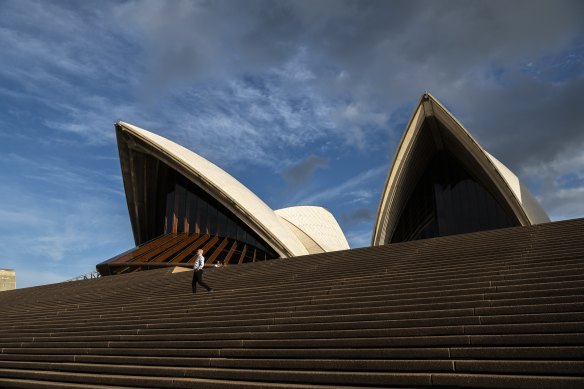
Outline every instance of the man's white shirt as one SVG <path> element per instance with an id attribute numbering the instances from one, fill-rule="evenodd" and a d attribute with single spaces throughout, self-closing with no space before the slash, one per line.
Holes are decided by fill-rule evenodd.
<path id="1" fill-rule="evenodd" d="M 194 271 L 198 271 L 202 269 L 204 266 L 205 259 L 204 258 L 202 255 L 199 255 L 196 259 L 193 267 Z"/>

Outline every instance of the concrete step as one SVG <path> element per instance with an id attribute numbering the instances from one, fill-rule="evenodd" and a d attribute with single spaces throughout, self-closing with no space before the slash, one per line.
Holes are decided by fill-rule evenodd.
<path id="1" fill-rule="evenodd" d="M 190 329 L 147 331 L 143 331 L 133 334 L 118 335 L 114 334 L 66 336 L 17 337 L 2 339 L 0 346 L 9 347 L 19 344 L 23 347 L 54 342 L 71 342 L 75 343 L 90 342 L 141 341 L 173 341 L 247 339 L 283 339 L 288 338 L 301 339 L 333 337 L 338 338 L 352 337 L 415 336 L 467 334 L 515 334 L 576 333 L 581 332 L 584 327 L 584 322 L 580 321 L 514 323 L 510 324 L 479 324 L 478 318 L 474 320 L 455 318 L 429 324 L 428 319 L 412 321 L 404 324 L 400 321 L 362 322 L 353 323 L 352 327 L 346 323 L 330 323 L 319 326 L 269 326 L 241 328 L 237 331 L 230 327 L 202 333 L 195 328 Z M 476 324 L 463 324 L 464 321 Z"/>
<path id="2" fill-rule="evenodd" d="M 5 343 L 0 344 L 3 353 L 12 353 L 16 349 L 32 349 L 31 353 L 44 353 L 36 351 L 44 348 L 57 349 L 130 348 L 157 348 L 163 344 L 170 348 L 273 348 L 277 347 L 288 348 L 322 348 L 339 347 L 343 348 L 362 347 L 431 347 L 442 346 L 453 347 L 470 345 L 483 346 L 489 345 L 494 346 L 546 345 L 561 346 L 584 345 L 584 333 L 535 333 L 465 335 L 462 327 L 441 327 L 425 329 L 415 329 L 408 331 L 400 331 L 398 336 L 388 331 L 375 337 L 371 332 L 365 334 L 370 336 L 356 337 L 350 337 L 351 333 L 345 332 L 343 337 L 339 337 L 335 334 L 319 333 L 307 333 L 301 338 L 291 338 L 283 334 L 267 333 L 265 337 L 250 333 L 248 337 L 236 336 L 224 336 L 209 339 L 181 336 L 177 336 L 180 340 L 164 340 L 136 341 L 124 340 L 81 342 L 72 341 Z"/>
<path id="3" fill-rule="evenodd" d="M 189 349 L 179 348 L 130 348 L 120 349 L 116 348 L 84 349 L 20 349 L 4 350 L 5 354 L 0 354 L 0 360 L 42 361 L 69 362 L 82 361 L 85 357 L 90 358 L 126 356 L 137 357 L 200 358 L 273 358 L 284 359 L 288 358 L 351 359 L 457 359 L 525 360 L 582 360 L 584 356 L 584 346 L 550 346 L 540 347 L 528 345 L 509 347 L 502 346 L 490 347 L 469 346 L 465 347 L 399 348 L 258 348 Z"/>
<path id="4" fill-rule="evenodd" d="M 53 313 L 55 312 L 53 308 L 50 312 L 54 312 Z M 273 291 L 271 291 L 270 292 L 273 296 Z M 329 292 L 330 294 L 330 291 Z"/>
<path id="5" fill-rule="evenodd" d="M 168 388 L 186 388 L 195 387 L 199 388 L 250 387 L 276 387 L 273 383 L 300 384 L 305 384 L 297 387 L 309 387 L 318 388 L 313 384 L 335 385 L 335 387 L 353 387 L 361 385 L 379 387 L 404 386 L 431 386 L 431 374 L 427 373 L 337 372 L 267 370 L 192 368 L 179 368 L 126 365 L 57 364 L 53 371 L 12 369 L 0 368 L 0 376 L 8 378 L 60 381 L 71 383 L 81 383 L 115 385 L 123 386 L 128 385 L 145 387 Z M 268 382 L 271 386 L 261 385 L 261 381 Z M 100 373 L 91 373 L 92 369 Z M 306 385 L 309 381 L 313 386 Z"/>
<path id="6" fill-rule="evenodd" d="M 0 368 L 18 369 L 63 370 L 63 366 L 77 366 L 74 364 L 92 365 L 99 364 L 110 365 L 167 366 L 175 368 L 188 367 L 238 368 L 268 370 L 317 370 L 324 371 L 421 372 L 493 373 L 504 374 L 508 373 L 535 374 L 548 374 L 574 376 L 584 376 L 584 361 L 532 360 L 517 360 L 513 361 L 489 360 L 464 360 L 434 359 L 430 360 L 418 359 L 361 359 L 357 361 L 342 359 L 334 359 L 246 358 L 173 358 L 149 357 L 92 356 L 76 356 L 74 361 L 63 360 L 41 361 L 20 361 L 0 360 Z"/>
<path id="7" fill-rule="evenodd" d="M 146 387 L 172 388 L 184 385 L 198 385 L 195 387 L 206 387 L 206 380 L 212 380 L 215 385 L 219 384 L 218 380 L 224 381 L 234 379 L 240 382 L 261 381 L 300 384 L 307 382 L 329 385 L 342 385 L 349 383 L 354 385 L 381 386 L 415 385 L 419 387 L 426 387 L 439 385 L 478 386 L 486 384 L 490 387 L 529 388 L 537 387 L 542 388 L 581 388 L 584 383 L 584 378 L 571 376 L 518 375 L 447 373 L 429 373 L 347 372 L 299 370 L 266 370 L 203 368 L 185 368 L 159 367 L 139 365 L 97 365 L 73 363 L 71 364 L 48 364 L 49 371 L 36 370 L 32 371 L 0 368 L 0 374 L 12 378 L 17 378 L 28 373 L 33 378 L 47 378 L 51 380 L 57 379 L 70 382 L 86 382 L 91 384 L 138 385 Z M 99 374 L 91 373 L 97 369 Z M 39 368 L 46 367 L 40 363 Z"/>
<path id="8" fill-rule="evenodd" d="M 124 386 L 98 385 L 91 385 L 83 383 L 72 383 L 58 382 L 42 381 L 26 379 L 15 379 L 0 377 L 0 387 L 7 389 L 16 389 L 20 388 L 33 389 L 106 389 L 144 389 L 136 386 Z"/>
<path id="9" fill-rule="evenodd" d="M 446 386 L 451 386 L 461 388 L 512 388 L 531 389 L 535 388 L 542 389 L 581 389 L 584 385 L 584 379 L 581 377 L 559 376 L 546 376 L 541 374 L 535 375 L 506 375 L 484 374 L 432 374 L 432 384 L 439 387 Z"/>
<path id="10" fill-rule="evenodd" d="M 192 388 L 203 389 L 269 389 L 273 388 L 278 389 L 331 389 L 330 385 L 324 385 L 289 383 L 284 384 L 271 382 L 267 383 L 263 382 L 255 382 L 201 379 L 175 378 L 171 380 L 163 377 L 150 379 L 144 378 L 140 382 L 146 386 L 128 386 L 126 382 L 136 381 L 129 377 L 112 376 L 96 374 L 86 374 L 68 375 L 64 374 L 35 374 L 39 379 L 35 380 L 31 379 L 20 379 L 0 377 L 0 384 L 4 388 L 10 389 L 15 388 L 51 389 L 58 388 L 84 389 L 82 388 L 95 389 L 121 388 L 128 389 L 142 389 L 154 387 L 167 388 L 181 388 L 188 389 Z M 102 381 L 107 380 L 118 380 L 123 382 L 123 386 L 101 385 L 82 383 L 63 382 L 66 380 L 79 382 L 90 381 Z M 334 388 L 345 389 L 356 389 L 377 388 L 374 386 L 369 386 L 365 387 L 355 386 L 335 385 Z M 419 389 L 419 386 L 401 386 L 400 384 L 399 388 Z M 383 386 L 384 388 L 392 389 L 392 387 Z M 165 383 L 171 386 L 163 385 Z M 48 381 L 51 379 L 55 381 Z"/>
<path id="11" fill-rule="evenodd" d="M 0 369 L 57 370 L 65 370 L 92 372 L 98 369 L 100 365 L 117 366 L 137 366 L 141 368 L 153 368 L 168 367 L 175 370 L 169 375 L 176 375 L 183 367 L 192 368 L 245 369 L 270 370 L 341 371 L 368 372 L 454 372 L 454 362 L 449 360 L 416 360 L 364 359 L 357 361 L 342 359 L 272 359 L 250 358 L 241 359 L 225 358 L 171 358 L 149 357 L 99 357 L 83 356 L 75 358 L 75 362 L 68 362 L 14 361 L 0 360 Z M 575 369 L 581 363 L 572 361 L 550 365 L 547 370 L 557 373 Z M 476 361 L 476 369 L 480 369 L 480 361 Z M 469 369 L 475 365 L 469 364 Z M 486 367 L 488 361 L 484 361 Z M 540 360 L 538 364 L 544 364 Z M 556 370 L 551 369 L 556 366 Z"/>
<path id="12" fill-rule="evenodd" d="M 238 334 L 252 332 L 268 332 L 323 331 L 369 329 L 381 329 L 422 327 L 463 326 L 465 333 L 472 333 L 478 329 L 487 333 L 494 329 L 493 325 L 510 324 L 521 324 L 533 326 L 538 329 L 540 325 L 550 324 L 549 330 L 562 323 L 584 323 L 584 312 L 571 313 L 531 314 L 489 316 L 473 316 L 472 310 L 459 310 L 451 314 L 468 313 L 464 316 L 447 316 L 449 311 L 438 311 L 445 317 L 433 317 L 433 315 L 423 315 L 416 319 L 407 319 L 400 315 L 394 315 L 403 317 L 390 320 L 374 320 L 386 317 L 392 317 L 392 314 L 377 315 L 373 317 L 368 316 L 364 318 L 359 315 L 347 316 L 328 317 L 322 322 L 312 322 L 313 317 L 306 317 L 306 323 L 297 323 L 281 324 L 275 324 L 275 320 L 264 321 L 259 323 L 251 321 L 245 322 L 238 326 L 233 323 L 229 326 L 223 326 L 222 322 L 201 323 L 186 322 L 173 324 L 160 324 L 157 328 L 153 327 L 136 329 L 117 329 L 106 326 L 98 327 L 100 331 L 92 330 L 73 332 L 41 333 L 31 334 L 14 332 L 10 335 L 0 335 L 0 341 L 9 339 L 13 342 L 30 342 L 57 341 L 66 339 L 72 341 L 99 340 L 111 340 L 115 337 L 174 334 L 216 334 L 225 333 Z M 517 331 L 524 327 L 511 328 L 507 327 L 500 327 L 504 330 Z"/>
<path id="13" fill-rule="evenodd" d="M 581 306 L 582 296 L 566 296 L 522 299 L 500 300 L 488 302 L 479 299 L 483 296 L 477 296 L 473 300 L 471 295 L 471 301 L 439 303 L 434 299 L 430 299 L 420 304 L 389 306 L 378 304 L 372 307 L 317 310 L 312 306 L 310 310 L 295 308 L 295 311 L 286 310 L 247 314 L 237 314 L 230 312 L 222 314 L 208 315 L 196 311 L 163 315 L 153 315 L 149 318 L 135 318 L 131 320 L 124 320 L 125 316 L 121 316 L 119 322 L 111 318 L 56 322 L 47 324 L 39 323 L 16 326 L 5 326 L 3 331 L 9 336 L 14 335 L 14 329 L 19 328 L 19 333 L 23 334 L 28 331 L 39 332 L 42 328 L 44 333 L 54 331 L 58 332 L 60 328 L 70 328 L 74 330 L 92 330 L 109 327 L 127 329 L 154 328 L 168 325 L 172 328 L 168 320 L 172 319 L 179 327 L 186 323 L 203 327 L 227 321 L 232 325 L 250 325 L 250 321 L 255 321 L 265 325 L 337 321 L 340 316 L 353 316 L 358 315 L 362 320 L 389 319 L 408 319 L 450 316 L 452 311 L 459 315 L 461 310 L 465 310 L 466 316 L 470 315 L 473 309 L 477 315 L 484 316 L 517 312 L 522 313 L 553 311 L 563 307 L 571 312 Z M 499 306 L 491 307 L 495 303 Z"/>

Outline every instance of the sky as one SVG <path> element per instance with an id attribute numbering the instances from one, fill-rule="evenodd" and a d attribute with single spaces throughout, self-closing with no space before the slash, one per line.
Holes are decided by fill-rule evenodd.
<path id="1" fill-rule="evenodd" d="M 16 269 L 18 288 L 63 281 L 94 270 L 95 265 L 134 246 L 120 169 L 114 126 L 118 119 L 162 135 L 198 153 L 230 173 L 274 209 L 297 205 L 320 205 L 332 211 L 353 248 L 369 245 L 379 200 L 396 147 L 422 93 L 427 90 L 446 106 L 484 148 L 516 173 L 538 199 L 553 221 L 584 217 L 584 2 L 563 0 L 465 1 L 222 0 L 206 1 L 56 1 L 0 0 L 0 268 Z"/>

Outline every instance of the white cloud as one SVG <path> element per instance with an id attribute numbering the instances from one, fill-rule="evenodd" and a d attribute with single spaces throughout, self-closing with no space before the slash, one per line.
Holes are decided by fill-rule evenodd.
<path id="1" fill-rule="evenodd" d="M 184 94 L 185 101 L 190 101 L 191 112 L 176 108 L 170 108 L 168 118 L 171 122 L 172 132 L 176 134 L 179 142 L 213 160 L 221 160 L 223 166 L 243 162 L 271 166 L 276 170 L 282 167 L 281 161 L 295 150 L 309 146 L 328 137 L 335 136 L 336 128 L 329 116 L 331 108 L 318 98 L 310 86 L 297 87 L 293 94 L 286 87 L 290 80 L 274 74 L 257 82 L 237 80 L 224 84 L 214 84 L 191 89 Z"/>
<path id="2" fill-rule="evenodd" d="M 526 166 L 522 172 L 525 179 L 540 184 L 541 187 L 538 192 L 538 199 L 552 220 L 572 219 L 584 216 L 584 152 L 579 150 L 573 153 L 568 153 L 557 156 L 554 160 Z"/>
<path id="3" fill-rule="evenodd" d="M 365 182 L 375 179 L 377 180 L 387 173 L 387 166 L 381 166 L 366 171 L 334 187 L 324 189 L 320 188 L 317 192 L 294 200 L 294 203 L 306 205 L 310 205 L 325 204 L 333 200 L 348 199 L 348 201 L 355 201 L 363 196 L 361 191 L 356 189 L 363 187 Z"/>
<path id="4" fill-rule="evenodd" d="M 10 209 L 0 209 L 0 219 L 3 224 L 8 225 L 15 229 L 25 229 L 33 227 L 38 227 L 46 224 L 46 220 L 36 214 L 22 212 L 22 211 Z"/>
<path id="5" fill-rule="evenodd" d="M 85 167 L 68 166 L 66 162 L 58 159 L 28 158 L 15 154 L 0 156 L 0 164 L 11 167 L 0 174 L 4 182 L 10 180 L 11 185 L 0 187 L 0 247 L 2 254 L 0 266 L 15 268 L 22 277 L 17 275 L 19 287 L 66 279 L 94 270 L 96 264 L 133 246 L 130 227 L 123 195 L 117 185 L 121 186 L 118 175 L 109 175 L 103 172 L 95 172 Z M 38 272 L 38 278 L 26 276 Z M 18 180 L 14 179 L 11 174 L 17 175 Z"/>
<path id="6" fill-rule="evenodd" d="M 546 194 L 543 198 L 543 205 L 549 213 L 552 220 L 561 220 L 579 218 L 584 216 L 584 185 L 576 188 L 562 189 L 559 190 L 555 193 Z"/>
<path id="7" fill-rule="evenodd" d="M 18 275 L 19 286 L 28 286 L 67 279 L 94 270 L 96 264 L 132 247 L 131 230 L 125 209 L 117 204 L 98 198 L 69 198 L 59 202 L 44 198 L 18 193 L 7 198 L 1 194 L 2 205 L 0 209 L 0 219 L 4 222 L 14 221 L 9 227 L 0 229 L 0 249 L 3 253 L 2 266 L 18 269 L 18 273 L 42 275 L 33 280 L 24 280 Z M 42 274 L 58 274 L 47 281 Z M 19 211 L 8 211 L 15 208 Z"/>

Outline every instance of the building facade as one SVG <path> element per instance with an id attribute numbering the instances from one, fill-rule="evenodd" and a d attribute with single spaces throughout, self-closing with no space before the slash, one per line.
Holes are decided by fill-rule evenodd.
<path id="1" fill-rule="evenodd" d="M 16 289 L 16 273 L 14 270 L 10 269 L 0 269 L 0 291 L 3 291 Z"/>
<path id="2" fill-rule="evenodd" d="M 302 206 L 273 210 L 251 191 L 222 169 L 192 151 L 165 138 L 125 122 L 118 122 L 115 126 L 125 191 L 136 248 L 99 264 L 96 269 L 103 275 L 170 266 L 187 266 L 193 261 L 196 249 L 204 249 L 209 264 L 219 263 L 229 265 L 348 249 L 348 242 L 333 215 L 322 207 Z M 372 245 L 382 245 L 406 241 L 517 226 L 524 226 L 549 222 L 549 218 L 534 197 L 512 172 L 484 149 L 444 106 L 426 92 L 420 100 L 399 144 L 382 193 L 372 236 Z"/>

